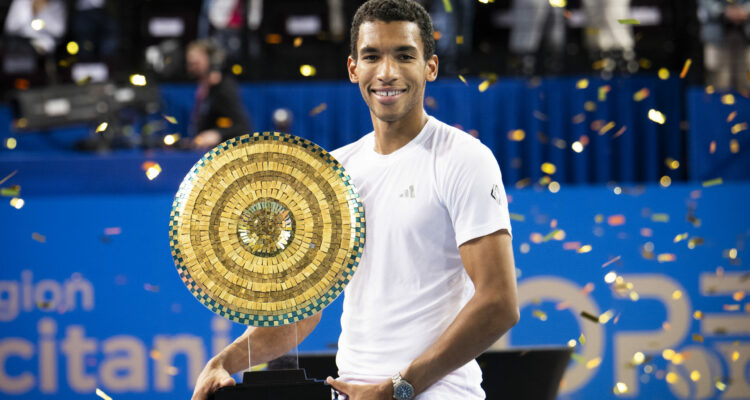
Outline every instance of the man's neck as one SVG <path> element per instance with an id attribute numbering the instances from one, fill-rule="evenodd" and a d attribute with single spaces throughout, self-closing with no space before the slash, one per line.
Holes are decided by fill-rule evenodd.
<path id="1" fill-rule="evenodd" d="M 429 118 L 422 108 L 415 110 L 403 118 L 393 122 L 383 121 L 371 114 L 374 129 L 375 139 L 374 150 L 380 154 L 386 155 L 394 152 L 407 144 L 419 134 L 427 122 Z"/>

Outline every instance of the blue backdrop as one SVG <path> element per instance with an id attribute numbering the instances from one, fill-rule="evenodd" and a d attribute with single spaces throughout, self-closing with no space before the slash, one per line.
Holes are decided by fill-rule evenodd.
<path id="1" fill-rule="evenodd" d="M 611 398 L 616 381 L 626 383 L 629 393 L 645 398 L 747 398 L 749 387 L 750 331 L 747 297 L 747 267 L 742 264 L 750 219 L 744 203 L 750 195 L 749 184 L 728 184 L 706 188 L 696 185 L 624 187 L 619 195 L 608 187 L 563 187 L 558 194 L 530 189 L 509 190 L 522 316 L 521 321 L 503 341 L 511 346 L 575 344 L 576 352 L 562 386 L 560 399 Z M 242 327 L 218 318 L 196 301 L 178 278 L 169 250 L 167 228 L 173 193 L 110 195 L 99 194 L 25 196 L 24 208 L 0 207 L 2 263 L 0 270 L 0 393 L 2 398 L 44 398 L 71 399 L 92 396 L 97 387 L 119 400 L 150 398 L 185 399 L 200 368 L 212 354 L 242 332 Z M 326 351 L 335 347 L 339 330 L 340 298 L 324 312 L 324 320 L 300 348 L 304 351 Z M 611 317 L 606 323 L 597 323 L 580 316 L 581 311 Z M 630 366 L 634 353 L 643 352 L 646 360 L 642 365 Z M 667 348 L 680 355 L 670 363 L 662 354 Z M 604 281 L 611 271 L 622 279 L 611 284 Z M 25 183 L 15 177 L 5 184 Z M 145 180 L 141 171 L 133 172 Z"/>

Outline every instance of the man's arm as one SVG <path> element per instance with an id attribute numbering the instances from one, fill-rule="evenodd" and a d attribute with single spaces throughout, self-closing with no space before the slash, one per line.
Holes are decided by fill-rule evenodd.
<path id="1" fill-rule="evenodd" d="M 203 400 L 220 387 L 232 385 L 235 383 L 230 375 L 248 368 L 248 338 L 251 347 L 250 351 L 253 365 L 263 364 L 282 356 L 292 349 L 311 333 L 321 319 L 321 311 L 313 316 L 294 324 L 276 327 L 250 327 L 237 339 L 209 361 L 197 379 L 192 400 Z"/>
<path id="2" fill-rule="evenodd" d="M 444 376 L 475 358 L 483 352 L 518 322 L 519 316 L 515 271 L 511 237 L 507 230 L 502 230 L 492 234 L 468 241 L 459 247 L 461 258 L 465 268 L 475 287 L 475 294 L 459 313 L 456 318 L 435 343 L 409 365 L 402 373 L 402 377 L 414 386 L 416 393 L 421 393 Z"/>
<path id="3" fill-rule="evenodd" d="M 442 335 L 401 373 L 403 378 L 413 385 L 417 394 L 423 392 L 441 378 L 475 358 L 483 352 L 519 321 L 519 315 L 515 271 L 511 237 L 507 230 L 501 230 L 494 233 L 468 241 L 459 247 L 461 258 L 465 268 L 475 287 L 475 293 Z M 334 380 L 330 377 L 328 381 L 335 389 L 347 394 L 351 400 L 368 399 L 392 399 L 393 389 L 390 379 L 376 385 L 356 385 Z"/>

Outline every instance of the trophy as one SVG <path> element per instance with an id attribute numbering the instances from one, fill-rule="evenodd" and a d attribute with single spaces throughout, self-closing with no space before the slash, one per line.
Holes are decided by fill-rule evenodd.
<path id="1" fill-rule="evenodd" d="M 361 257 L 365 239 L 364 208 L 349 176 L 338 161 L 316 144 L 292 135 L 275 132 L 239 136 L 222 143 L 203 156 L 192 168 L 183 180 L 175 197 L 170 216 L 170 245 L 179 276 L 193 295 L 205 306 L 217 314 L 241 324 L 258 327 L 272 327 L 295 323 L 316 314 L 337 298 L 353 276 Z M 297 368 L 275 371 L 250 371 L 250 359 L 241 384 L 219 389 L 214 395 L 216 400 L 247 399 L 332 399 L 331 388 L 322 381 L 307 378 L 304 370 Z"/>

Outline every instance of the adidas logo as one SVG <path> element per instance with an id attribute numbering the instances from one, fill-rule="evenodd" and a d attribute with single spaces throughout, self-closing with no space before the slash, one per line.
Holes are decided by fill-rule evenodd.
<path id="1" fill-rule="evenodd" d="M 410 185 L 404 192 L 399 195 L 400 198 L 415 198 L 414 187 L 413 185 Z"/>

